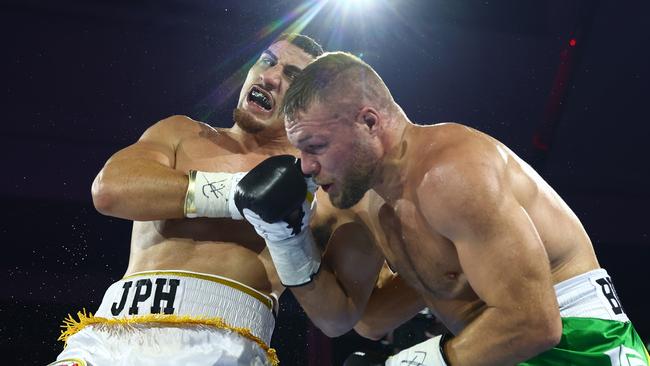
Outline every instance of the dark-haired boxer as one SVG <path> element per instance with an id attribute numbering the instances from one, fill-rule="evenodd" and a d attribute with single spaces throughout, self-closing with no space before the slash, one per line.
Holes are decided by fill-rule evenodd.
<path id="1" fill-rule="evenodd" d="M 324 189 L 335 207 L 344 208 L 357 204 L 366 194 L 365 210 L 379 246 L 389 263 L 409 285 L 416 289 L 433 312 L 456 337 L 436 337 L 388 358 L 386 365 L 610 365 L 648 365 L 648 353 L 626 315 L 608 273 L 599 266 L 590 240 L 577 217 L 551 187 L 529 166 L 499 141 L 471 128 L 453 123 L 422 126 L 411 123 L 374 69 L 353 55 L 332 52 L 316 59 L 296 79 L 285 96 L 285 125 L 290 142 L 301 150 L 302 170 Z M 309 260 L 297 255 L 296 242 L 308 247 L 309 241 L 294 232 L 279 232 L 278 227 L 261 219 L 264 208 L 257 207 L 243 213 L 266 239 L 274 259 L 288 273 L 300 272 Z M 354 301 L 346 291 L 340 291 L 336 277 L 314 274 L 310 284 L 292 290 L 313 321 L 321 303 L 334 308 L 332 312 L 347 312 Z M 355 325 L 339 315 L 341 330 Z M 315 323 L 329 327 L 327 318 Z M 367 264 L 359 260 L 358 269 Z"/>
<path id="2" fill-rule="evenodd" d="M 288 86 L 305 65 L 323 52 L 321 47 L 309 37 L 285 34 L 272 43 L 250 69 L 240 94 L 232 128 L 217 129 L 182 116 L 173 116 L 151 126 L 136 143 L 114 154 L 99 173 L 92 187 L 94 206 L 103 214 L 134 221 L 129 264 L 123 279 L 110 286 L 94 316 L 82 313 L 77 321 L 71 318 L 63 337 L 68 343 L 55 364 L 124 365 L 266 365 L 278 362 L 275 353 L 269 346 L 274 325 L 274 300 L 283 290 L 264 243 L 233 206 L 234 187 L 243 174 L 270 155 L 298 153 L 287 141 L 280 107 Z M 335 225 L 315 231 L 327 234 L 337 231 Z"/>

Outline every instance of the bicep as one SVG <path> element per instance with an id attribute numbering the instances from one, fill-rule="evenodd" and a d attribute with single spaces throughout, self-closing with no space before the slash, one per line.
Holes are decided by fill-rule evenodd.
<path id="1" fill-rule="evenodd" d="M 335 208 L 331 203 L 327 194 L 319 189 L 316 193 L 317 203 L 317 209 L 311 224 L 312 229 L 317 233 L 324 250 L 323 259 L 326 269 L 331 271 L 350 297 L 358 296 L 350 291 L 358 293 L 361 298 L 369 294 L 374 286 L 384 261 L 383 255 L 376 246 L 374 237 L 367 223 L 360 217 L 362 212 L 358 212 L 351 209 L 343 210 Z"/>
<path id="2" fill-rule="evenodd" d="M 512 306 L 523 301 L 533 305 L 541 300 L 540 296 L 548 297 L 552 291 L 550 265 L 546 251 L 533 223 L 526 211 L 518 202 L 511 191 L 501 171 L 488 165 L 452 171 L 458 178 L 449 185 L 433 183 L 422 188 L 423 208 L 426 217 L 432 227 L 450 240 L 455 246 L 461 266 L 472 288 L 488 306 Z"/>
<path id="3" fill-rule="evenodd" d="M 549 294 L 552 288 L 549 260 L 541 240 L 527 212 L 511 197 L 504 197 L 500 205 L 485 213 L 485 217 L 478 222 L 467 221 L 459 224 L 459 230 L 450 236 L 456 248 L 461 266 L 470 284 L 479 297 L 489 306 L 505 306 L 525 302 L 531 305 L 541 303 L 540 295 Z"/>
<path id="4" fill-rule="evenodd" d="M 349 222 L 336 227 L 330 238 L 323 259 L 327 266 L 335 275 L 338 281 L 343 284 L 348 296 L 366 298 L 373 289 L 383 262 L 383 257 L 375 246 L 371 233 L 361 224 L 354 222 Z"/>

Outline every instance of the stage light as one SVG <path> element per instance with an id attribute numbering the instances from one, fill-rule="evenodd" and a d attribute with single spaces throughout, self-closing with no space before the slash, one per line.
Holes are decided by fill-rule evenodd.
<path id="1" fill-rule="evenodd" d="M 358 9 L 367 9 L 373 5 L 374 1 L 372 0 L 336 0 L 340 3 L 342 3 L 350 6 L 351 7 Z"/>

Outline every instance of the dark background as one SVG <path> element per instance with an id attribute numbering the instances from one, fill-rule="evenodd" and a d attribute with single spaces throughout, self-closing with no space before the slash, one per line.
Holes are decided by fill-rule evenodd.
<path id="1" fill-rule="evenodd" d="M 46 364 L 59 353 L 58 328 L 64 316 L 83 307 L 94 312 L 107 286 L 121 277 L 128 262 L 130 222 L 99 215 L 92 206 L 89 185 L 109 155 L 135 141 L 147 126 L 172 114 L 184 114 L 217 126 L 228 126 L 246 65 L 285 28 L 310 10 L 323 6 L 303 31 L 331 50 L 342 49 L 361 56 L 380 73 L 411 120 L 422 124 L 454 120 L 485 131 L 509 145 L 515 152 L 532 163 L 576 212 L 591 236 L 602 266 L 610 272 L 627 313 L 646 342 L 650 339 L 650 315 L 647 304 L 650 245 L 648 215 L 650 176 L 648 164 L 650 81 L 648 1 L 447 1 L 383 0 L 359 9 L 351 7 L 345 16 L 333 1 L 153 1 L 3 1 L 0 25 L 2 45 L 2 178 L 0 184 L 3 247 L 2 266 L 7 289 L 0 296 L 0 351 L 3 359 L 26 364 Z M 289 294 L 284 296 L 274 341 L 284 365 L 328 364 L 327 342 L 314 346 L 316 335 Z M 332 342 L 334 365 L 359 342 L 352 334 Z M 311 358 L 303 351 L 311 341 Z"/>

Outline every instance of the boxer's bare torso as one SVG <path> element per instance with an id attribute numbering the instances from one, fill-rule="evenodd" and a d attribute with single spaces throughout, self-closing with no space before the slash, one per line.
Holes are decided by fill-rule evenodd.
<path id="1" fill-rule="evenodd" d="M 418 291 L 436 314 L 453 332 L 457 333 L 471 322 L 485 309 L 486 305 L 472 289 L 461 266 L 456 246 L 434 227 L 422 211 L 421 205 L 426 203 L 422 198 L 421 184 L 430 184 L 432 171 L 438 166 L 448 166 L 449 161 L 465 161 L 469 164 L 474 164 L 473 154 L 481 154 L 480 163 L 493 164 L 499 175 L 497 179 L 501 189 L 509 190 L 527 214 L 541 239 L 550 264 L 553 284 L 599 267 L 590 240 L 576 216 L 564 202 L 538 174 L 504 145 L 492 138 L 475 130 L 456 124 L 441 124 L 427 127 L 415 126 L 405 133 L 403 155 L 398 158 L 397 164 L 405 164 L 401 169 L 404 174 L 398 190 L 392 190 L 387 201 L 373 191 L 369 192 L 368 208 L 371 226 L 378 244 L 392 268 L 411 286 Z M 443 171 L 435 179 L 450 179 L 442 184 L 455 184 L 454 177 Z M 494 271 L 510 271 L 506 268 L 494 268 Z M 456 207 L 462 208 L 463 204 L 472 204 L 460 202 Z M 385 177 L 391 177 L 390 172 L 386 172 Z"/>
<path id="2" fill-rule="evenodd" d="M 219 275 L 241 282 L 262 292 L 280 294 L 283 288 L 280 283 L 263 240 L 246 221 L 221 218 L 194 218 L 134 222 L 131 244 L 131 250 L 127 275 L 135 272 L 157 270 L 184 270 Z M 182 135 L 176 147 L 172 168 L 187 174 L 189 170 L 232 172 L 246 172 L 271 155 L 282 154 L 297 154 L 289 145 L 279 146 L 256 147 L 255 152 L 249 152 L 242 141 L 241 136 L 226 129 L 216 129 L 185 117 L 175 117 L 182 120 L 177 124 L 175 133 Z M 206 188 L 208 194 L 211 187 Z"/>
<path id="3" fill-rule="evenodd" d="M 288 143 L 282 124 L 280 108 L 284 94 L 295 74 L 308 64 L 316 55 L 307 53 L 309 42 L 298 37 L 303 43 L 293 43 L 288 39 L 281 38 L 264 50 L 248 72 L 235 110 L 233 127 L 216 129 L 184 116 L 173 116 L 160 121 L 148 128 L 137 142 L 117 152 L 110 158 L 93 183 L 93 199 L 96 207 L 101 213 L 134 221 L 129 262 L 126 275 L 141 271 L 162 270 L 186 270 L 222 276 L 241 282 L 262 292 L 279 294 L 282 289 L 264 242 L 246 221 L 227 218 L 184 218 L 185 194 L 188 188 L 188 170 L 225 173 L 247 172 L 269 156 L 284 154 L 297 155 L 297 151 Z M 214 195 L 213 186 L 203 186 L 198 194 Z"/>

